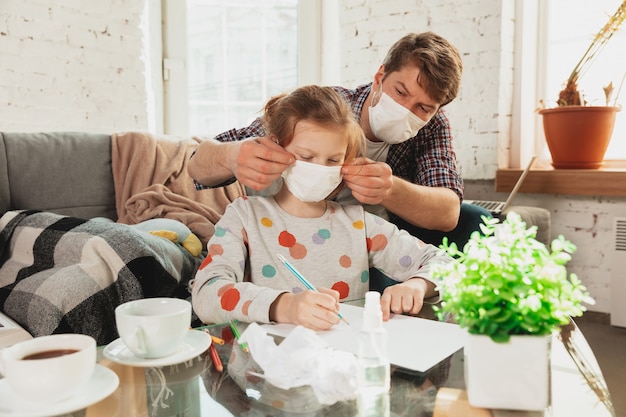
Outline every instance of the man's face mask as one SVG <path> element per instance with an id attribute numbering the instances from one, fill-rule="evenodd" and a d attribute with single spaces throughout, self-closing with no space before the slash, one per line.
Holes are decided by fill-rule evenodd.
<path id="1" fill-rule="evenodd" d="M 342 180 L 341 172 L 341 166 L 326 166 L 297 160 L 295 164 L 286 169 L 282 174 L 283 179 L 290 192 L 299 199 L 304 202 L 316 202 L 324 200 L 333 190 L 338 187 Z"/>
<path id="2" fill-rule="evenodd" d="M 418 132 L 427 122 L 418 117 L 406 108 L 398 103 L 382 91 L 382 83 L 381 85 L 381 97 L 377 104 L 369 107 L 369 119 L 372 132 L 375 137 L 387 143 L 392 144 L 401 143 L 415 136 Z"/>

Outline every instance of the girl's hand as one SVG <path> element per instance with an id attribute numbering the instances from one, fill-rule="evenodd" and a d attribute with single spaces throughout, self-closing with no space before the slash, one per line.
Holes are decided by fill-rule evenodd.
<path id="1" fill-rule="evenodd" d="M 391 312 L 398 314 L 407 314 L 416 315 L 422 310 L 424 299 L 430 296 L 434 293 L 434 284 L 422 278 L 412 278 L 404 282 L 390 286 L 385 289 L 381 297 L 381 306 L 383 317 L 383 321 L 388 321 Z"/>
<path id="2" fill-rule="evenodd" d="M 287 323 L 304 326 L 315 331 L 328 329 L 339 323 L 338 310 L 338 302 L 339 292 L 321 287 L 318 292 L 308 290 L 297 293 L 285 293 L 280 295 L 275 302 L 274 315 L 273 320 L 280 323 Z"/>

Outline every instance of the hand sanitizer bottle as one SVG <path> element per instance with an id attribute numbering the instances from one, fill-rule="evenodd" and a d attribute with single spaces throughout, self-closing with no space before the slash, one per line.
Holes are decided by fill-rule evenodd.
<path id="1" fill-rule="evenodd" d="M 373 291 L 366 293 L 362 328 L 359 335 L 358 364 L 359 368 L 357 377 L 358 391 L 357 404 L 360 417 L 390 417 L 390 412 L 389 392 L 390 388 L 390 364 L 387 353 L 387 335 L 383 326 L 382 313 L 380 303 L 380 293 Z"/>

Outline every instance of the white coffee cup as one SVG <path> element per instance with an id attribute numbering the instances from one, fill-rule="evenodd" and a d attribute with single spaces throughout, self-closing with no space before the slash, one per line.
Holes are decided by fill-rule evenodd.
<path id="1" fill-rule="evenodd" d="M 125 345 L 132 351 L 135 356 L 149 359 L 166 357 L 174 353 L 181 345 L 190 328 L 192 307 L 190 302 L 182 299 L 172 298 L 147 298 L 128 302 L 118 306 L 115 310 L 116 323 L 118 332 Z"/>
<path id="2" fill-rule="evenodd" d="M 60 401 L 68 398 L 79 388 L 85 385 L 93 375 L 96 362 L 96 342 L 93 337 L 80 334 L 56 334 L 26 340 L 0 350 L 0 371 L 4 376 L 12 390 L 20 396 L 30 400 L 48 403 Z"/>

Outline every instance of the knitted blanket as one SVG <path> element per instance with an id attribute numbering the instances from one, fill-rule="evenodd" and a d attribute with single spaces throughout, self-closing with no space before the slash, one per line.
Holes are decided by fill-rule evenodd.
<path id="1" fill-rule="evenodd" d="M 113 309 L 120 304 L 135 299 L 162 296 L 185 298 L 189 297 L 187 286 L 203 258 L 193 256 L 180 246 L 166 239 L 137 230 L 130 226 L 97 219 L 87 220 L 38 211 L 9 211 L 0 218 L 0 309 L 36 337 L 56 333 L 81 333 L 93 336 L 99 345 L 107 344 L 118 337 Z"/>

